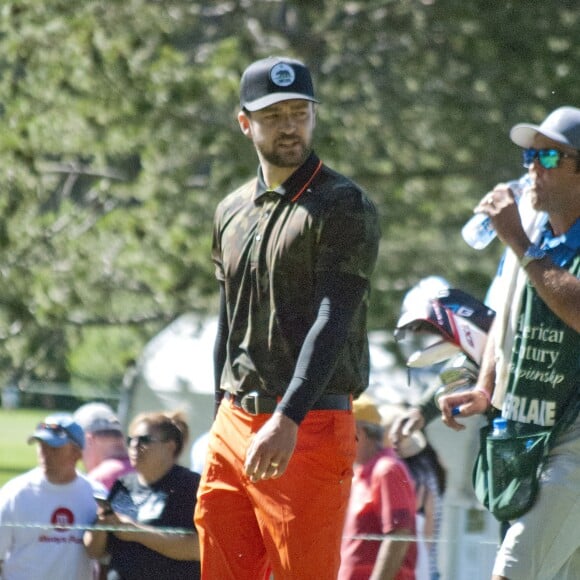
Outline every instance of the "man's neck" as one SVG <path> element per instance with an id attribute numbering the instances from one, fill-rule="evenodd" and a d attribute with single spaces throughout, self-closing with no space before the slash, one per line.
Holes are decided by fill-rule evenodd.
<path id="1" fill-rule="evenodd" d="M 51 484 L 58 485 L 65 485 L 73 482 L 77 477 L 76 469 L 71 470 L 60 470 L 57 472 L 53 472 L 45 471 L 44 474 L 46 478 Z"/>
<path id="2" fill-rule="evenodd" d="M 262 163 L 261 167 L 263 179 L 269 190 L 274 190 L 284 183 L 299 167 L 286 168 L 288 167 L 279 167 Z"/>
<path id="3" fill-rule="evenodd" d="M 560 214 L 549 214 L 548 217 L 549 222 L 555 236 L 559 236 L 567 232 L 574 224 L 580 216 L 580 212 L 569 212 L 571 213 L 566 215 Z"/>

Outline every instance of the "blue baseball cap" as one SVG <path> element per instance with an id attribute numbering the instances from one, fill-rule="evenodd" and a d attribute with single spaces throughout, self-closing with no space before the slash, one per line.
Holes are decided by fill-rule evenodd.
<path id="1" fill-rule="evenodd" d="M 35 441 L 42 441 L 51 447 L 58 448 L 63 446 L 68 443 L 72 443 L 83 449 L 85 444 L 85 439 L 84 432 L 81 426 L 75 422 L 72 416 L 67 414 L 56 414 L 45 417 L 44 421 L 38 424 L 34 432 L 28 439 L 29 444 Z"/>

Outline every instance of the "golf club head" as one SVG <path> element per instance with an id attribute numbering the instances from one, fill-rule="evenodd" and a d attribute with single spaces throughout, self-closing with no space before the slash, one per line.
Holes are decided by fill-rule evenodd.
<path id="1" fill-rule="evenodd" d="M 437 390 L 434 395 L 435 404 L 439 407 L 439 400 L 442 396 L 471 389 L 475 384 L 477 380 L 479 368 L 474 362 L 462 352 L 451 359 L 439 373 L 439 378 L 442 384 Z"/>

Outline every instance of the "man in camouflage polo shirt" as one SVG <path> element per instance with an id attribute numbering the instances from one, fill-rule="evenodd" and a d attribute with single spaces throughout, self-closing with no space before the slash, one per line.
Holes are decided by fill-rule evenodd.
<path id="1" fill-rule="evenodd" d="M 341 534 L 349 496 L 356 437 L 350 401 L 367 387 L 369 368 L 366 315 L 370 279 L 376 260 L 380 235 L 376 209 L 356 184 L 324 165 L 311 149 L 316 102 L 310 72 L 301 62 L 288 58 L 272 57 L 252 63 L 242 75 L 238 120 L 242 132 L 253 142 L 260 164 L 257 176 L 221 201 L 215 216 L 212 254 L 221 291 L 220 319 L 215 351 L 217 412 L 210 436 L 208 456 L 201 482 L 195 520 L 200 535 L 203 578 L 214 579 L 253 580 L 267 577 L 271 570 L 277 579 L 335 579 L 339 570 Z"/>

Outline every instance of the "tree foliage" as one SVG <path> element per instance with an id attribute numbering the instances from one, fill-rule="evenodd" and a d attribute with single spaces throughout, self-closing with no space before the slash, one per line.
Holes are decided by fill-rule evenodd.
<path id="1" fill-rule="evenodd" d="M 463 244 L 458 231 L 478 199 L 496 182 L 520 175 L 519 151 L 508 139 L 508 127 L 519 121 L 540 121 L 552 108 L 577 103 L 576 76 L 580 59 L 580 14 L 573 2 L 426 0 L 418 1 L 250 0 L 203 2 L 187 0 L 106 0 L 74 3 L 60 0 L 5 0 L 0 8 L 0 171 L 3 194 L 0 199 L 0 359 L 5 376 L 117 383 L 125 365 L 155 331 L 184 311 L 212 312 L 216 305 L 216 286 L 209 256 L 212 214 L 219 198 L 256 172 L 254 150 L 238 131 L 235 119 L 239 76 L 249 61 L 272 54 L 290 54 L 310 65 L 321 100 L 315 149 L 328 164 L 361 182 L 381 211 L 383 235 L 371 306 L 371 328 L 393 328 L 404 292 L 422 277 L 435 274 L 482 298 L 498 257 L 499 246 L 478 254 Z"/>

